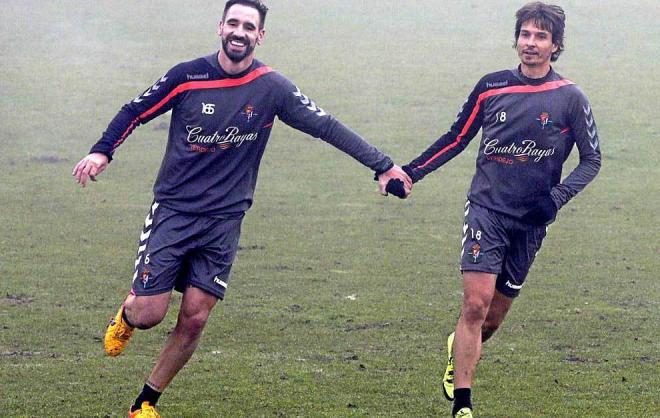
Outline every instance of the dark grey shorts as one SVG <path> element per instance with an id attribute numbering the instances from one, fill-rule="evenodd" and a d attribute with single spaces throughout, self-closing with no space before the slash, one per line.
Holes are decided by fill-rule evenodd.
<path id="1" fill-rule="evenodd" d="M 228 216 L 203 216 L 181 213 L 162 206 L 154 202 L 145 221 L 145 227 L 141 234 L 133 278 L 132 291 L 139 296 L 162 294 L 173 289 L 182 292 L 189 286 L 197 287 L 223 300 L 228 283 L 231 267 L 237 251 L 243 214 Z"/>
<path id="2" fill-rule="evenodd" d="M 519 294 L 531 266 L 546 234 L 547 228 L 543 226 L 532 226 L 521 222 L 515 218 L 488 209 L 484 207 L 468 201 L 465 206 L 465 219 L 463 229 L 463 235 L 461 259 L 461 271 L 475 271 L 497 274 L 496 289 L 508 297 L 515 297 Z"/>

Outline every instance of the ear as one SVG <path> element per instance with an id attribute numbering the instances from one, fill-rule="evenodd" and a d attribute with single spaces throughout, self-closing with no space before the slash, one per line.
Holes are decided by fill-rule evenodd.
<path id="1" fill-rule="evenodd" d="M 552 53 L 556 53 L 559 49 L 559 46 L 557 44 L 553 43 Z"/>
<path id="2" fill-rule="evenodd" d="M 223 27 L 223 22 L 222 20 L 218 22 L 217 33 L 219 37 L 220 35 L 220 38 L 222 33 Z"/>
<path id="3" fill-rule="evenodd" d="M 256 41 L 257 45 L 261 45 L 264 42 L 266 33 L 265 29 L 260 29 Z"/>

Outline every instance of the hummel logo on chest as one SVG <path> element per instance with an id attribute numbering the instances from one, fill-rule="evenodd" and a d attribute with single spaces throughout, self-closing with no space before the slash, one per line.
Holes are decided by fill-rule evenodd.
<path id="1" fill-rule="evenodd" d="M 186 74 L 187 80 L 204 80 L 209 79 L 209 73 L 204 73 L 206 74 Z"/>

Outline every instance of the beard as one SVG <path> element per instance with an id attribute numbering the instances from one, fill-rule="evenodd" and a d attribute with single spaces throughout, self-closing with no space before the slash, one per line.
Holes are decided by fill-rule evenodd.
<path id="1" fill-rule="evenodd" d="M 229 43 L 233 40 L 245 40 L 243 39 L 234 37 L 222 38 L 222 46 L 223 50 L 226 55 L 232 62 L 237 63 L 242 61 L 254 51 L 256 45 L 250 44 L 249 39 L 245 39 L 246 46 L 243 52 L 235 52 L 230 49 Z"/>

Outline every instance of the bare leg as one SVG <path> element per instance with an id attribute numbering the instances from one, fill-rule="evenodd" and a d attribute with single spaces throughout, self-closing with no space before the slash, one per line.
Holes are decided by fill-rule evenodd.
<path id="1" fill-rule="evenodd" d="M 130 324 L 139 329 L 148 329 L 153 327 L 162 321 L 167 313 L 171 292 L 150 296 L 138 296 L 130 294 L 124 302 L 124 312 Z"/>
<path id="2" fill-rule="evenodd" d="M 512 304 L 514 299 L 506 296 L 496 290 L 488 311 L 485 321 L 482 327 L 482 344 L 490 338 L 501 325 L 509 310 Z"/>
<path id="3" fill-rule="evenodd" d="M 470 388 L 481 352 L 482 338 L 482 330 L 495 290 L 496 275 L 488 273 L 466 271 L 463 275 L 464 279 L 464 299 L 460 317 L 457 324 L 453 349 L 455 373 L 455 389 Z"/>
<path id="4" fill-rule="evenodd" d="M 210 313 L 217 301 L 216 297 L 197 288 L 188 287 L 184 293 L 177 322 L 158 358 L 157 362 L 150 375 L 147 384 L 157 391 L 162 392 L 191 357 L 197 346 Z"/>

